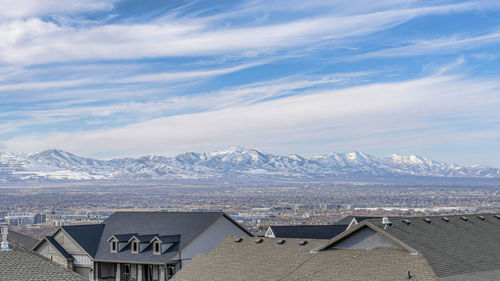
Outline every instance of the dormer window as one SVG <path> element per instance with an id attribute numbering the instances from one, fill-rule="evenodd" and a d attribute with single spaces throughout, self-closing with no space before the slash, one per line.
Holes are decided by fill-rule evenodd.
<path id="1" fill-rule="evenodd" d="M 160 242 L 154 242 L 154 254 L 161 255 L 161 246 Z"/>
<path id="2" fill-rule="evenodd" d="M 135 242 L 132 242 L 132 253 L 138 254 L 139 252 L 139 243 L 137 241 L 133 241 Z"/>
<path id="3" fill-rule="evenodd" d="M 112 238 L 108 240 L 110 244 L 109 245 L 111 254 L 112 253 L 117 253 L 118 251 L 118 242 L 115 237 L 114 239 L 112 236 Z"/>

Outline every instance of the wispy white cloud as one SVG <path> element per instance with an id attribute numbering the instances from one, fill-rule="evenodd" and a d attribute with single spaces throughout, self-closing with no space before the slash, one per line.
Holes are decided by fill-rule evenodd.
<path id="1" fill-rule="evenodd" d="M 454 53 L 460 50 L 464 50 L 476 48 L 488 44 L 492 44 L 500 42 L 500 32 L 493 32 L 479 36 L 470 36 L 468 37 L 455 35 L 447 38 L 442 38 L 431 40 L 423 40 L 412 42 L 411 44 L 404 46 L 391 48 L 387 48 L 372 52 L 370 52 L 346 58 L 348 60 L 355 60 L 371 58 L 391 58 L 409 56 L 431 55 L 451 53 Z"/>
<path id="2" fill-rule="evenodd" d="M 58 133 L 17 137 L 3 142 L 12 151 L 38 150 L 50 147 L 58 147 L 86 155 L 96 155 L 105 153 L 110 156 L 122 155 L 125 150 L 129 154 L 156 153 L 171 154 L 188 150 L 208 150 L 230 144 L 240 144 L 252 147 L 266 147 L 280 150 L 281 146 L 300 151 L 305 142 L 313 146 L 317 142 L 337 150 L 346 149 L 348 143 L 357 144 L 356 149 L 382 145 L 404 146 L 420 146 L 419 139 L 407 143 L 408 137 L 417 136 L 422 139 L 433 137 L 433 142 L 446 142 L 450 145 L 465 145 L 463 139 L 457 138 L 465 132 L 471 136 L 477 134 L 488 135 L 492 138 L 499 138 L 499 131 L 490 126 L 484 130 L 456 129 L 457 124 L 480 125 L 486 121 L 500 124 L 500 119 L 496 112 L 500 104 L 500 85 L 498 81 L 464 80 L 459 77 L 431 77 L 422 79 L 396 83 L 376 84 L 333 91 L 324 91 L 304 96 L 295 96 L 243 106 L 226 108 L 214 111 L 165 117 L 116 128 L 84 132 Z M 404 131 L 405 138 L 393 137 Z"/>
<path id="3" fill-rule="evenodd" d="M 288 48 L 323 41 L 364 35 L 382 30 L 420 16 L 463 11 L 475 8 L 475 6 L 467 3 L 450 5 L 390 10 L 370 13 L 342 16 L 329 15 L 324 17 L 300 19 L 284 23 L 251 27 L 221 28 L 214 30 L 206 30 L 206 23 L 195 21 L 162 22 L 155 24 L 132 24 L 96 26 L 77 28 L 70 26 L 63 26 L 37 19 L 20 20 L 1 25 L 0 30 L 4 38 L 0 44 L 0 61 L 11 64 L 30 64 L 98 59 L 103 60 L 145 58 L 168 56 L 182 56 L 224 54 L 229 52 L 262 51 L 269 51 L 279 48 Z"/>
<path id="4" fill-rule="evenodd" d="M 173 72 L 156 72 L 152 74 L 133 75 L 133 74 L 123 78 L 109 78 L 100 76 L 84 79 L 35 82 L 7 83 L 0 84 L 0 92 L 20 90 L 29 90 L 52 89 L 64 88 L 80 86 L 89 86 L 103 84 L 117 84 L 134 83 L 157 82 L 177 82 L 195 79 L 208 78 L 231 73 L 264 64 L 264 61 L 256 61 L 256 62 L 229 67 L 204 70 L 183 71 Z"/>
<path id="5" fill-rule="evenodd" d="M 181 112 L 203 112 L 219 110 L 224 108 L 244 106 L 264 101 L 284 95 L 305 95 L 315 93 L 314 87 L 329 85 L 330 86 L 341 85 L 375 74 L 371 72 L 359 72 L 357 73 L 342 73 L 308 77 L 300 79 L 296 76 L 239 86 L 227 89 L 203 93 L 195 95 L 175 96 L 153 101 L 137 101 L 123 102 L 115 101 L 94 105 L 97 100 L 103 101 L 104 99 L 91 99 L 86 95 L 79 99 L 60 101 L 60 96 L 55 96 L 55 101 L 48 100 L 41 106 L 30 106 L 21 110 L 8 110 L 0 113 L 0 117 L 17 116 L 18 120 L 8 121 L 4 127 L 0 126 L 0 132 L 10 132 L 41 124 L 53 124 L 66 122 L 70 120 L 85 120 L 90 118 L 109 117 L 116 115 L 126 115 L 131 122 L 137 122 L 138 118 L 147 120 L 159 115 L 172 115 Z M 140 81 L 152 81 L 157 79 L 148 77 Z M 89 125 L 93 125 L 97 122 L 93 120 Z M 100 124 L 107 123 L 101 120 Z M 113 122 L 113 119 L 106 122 Z"/>
<path id="6" fill-rule="evenodd" d="M 8 18 L 12 19 L 45 16 L 64 15 L 79 14 L 83 12 L 108 10 L 112 9 L 114 4 L 118 0 L 45 0 L 41 1 L 37 0 L 18 0 L 14 1 L 8 0 L 0 0 L 0 18 Z"/>

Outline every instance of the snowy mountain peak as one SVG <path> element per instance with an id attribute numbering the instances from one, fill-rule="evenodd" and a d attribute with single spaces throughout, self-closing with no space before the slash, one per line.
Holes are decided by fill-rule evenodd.
<path id="1" fill-rule="evenodd" d="M 500 169 L 481 166 L 464 167 L 459 165 L 435 161 L 424 157 L 414 155 L 406 156 L 394 154 L 387 158 L 380 158 L 356 151 L 344 153 L 334 153 L 306 158 L 296 154 L 281 156 L 236 146 L 223 150 L 207 153 L 188 152 L 172 157 L 157 156 L 153 155 L 134 158 L 125 158 L 109 160 L 100 160 L 82 157 L 57 149 L 52 149 L 32 154 L 6 153 L 0 154 L 0 182 L 38 180 L 36 181 L 57 180 L 204 180 L 244 181 L 257 179 L 269 181 L 278 180 L 374 180 L 385 180 L 396 181 L 408 177 L 453 177 L 500 178 Z"/>

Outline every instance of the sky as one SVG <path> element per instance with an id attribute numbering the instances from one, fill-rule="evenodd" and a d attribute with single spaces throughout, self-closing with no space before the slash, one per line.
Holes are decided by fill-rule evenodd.
<path id="1" fill-rule="evenodd" d="M 35 152 L 50 148 L 62 149 L 79 155 L 104 159 L 152 154 L 169 156 L 189 151 L 208 152 L 237 145 L 283 155 L 294 154 L 308 156 L 355 150 L 382 157 L 395 153 L 406 155 L 416 154 L 438 160 L 469 165 L 479 164 L 500 167 L 500 5 L 499 1 L 335 0 L 250 0 L 246 1 L 116 0 L 0 0 L 0 84 L 0 151 Z"/>

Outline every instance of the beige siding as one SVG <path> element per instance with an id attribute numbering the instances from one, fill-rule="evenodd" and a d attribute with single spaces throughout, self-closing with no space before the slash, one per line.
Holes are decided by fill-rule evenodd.
<path id="1" fill-rule="evenodd" d="M 65 233 L 63 231 L 59 231 L 54 237 L 55 240 L 69 253 L 73 255 L 74 254 L 87 254 L 83 251 L 82 251 L 80 247 L 74 243 L 70 237 Z"/>

